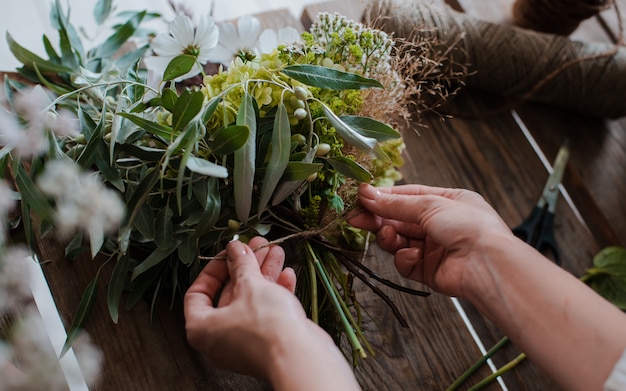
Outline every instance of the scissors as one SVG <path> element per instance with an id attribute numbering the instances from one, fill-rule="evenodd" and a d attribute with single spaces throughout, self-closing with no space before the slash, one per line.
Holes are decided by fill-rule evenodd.
<path id="1" fill-rule="evenodd" d="M 559 187 L 570 154 L 569 141 L 566 139 L 560 148 L 553 165 L 553 170 L 546 182 L 542 193 L 538 201 L 526 219 L 518 226 L 512 229 L 513 233 L 520 238 L 540 251 L 549 250 L 553 254 L 555 263 L 560 266 L 561 264 L 558 248 L 554 236 L 554 220 L 557 200 L 559 193 Z"/>

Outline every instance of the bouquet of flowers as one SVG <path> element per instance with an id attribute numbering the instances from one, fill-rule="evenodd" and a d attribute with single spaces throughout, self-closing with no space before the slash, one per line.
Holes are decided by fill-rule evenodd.
<path id="1" fill-rule="evenodd" d="M 299 298 L 312 319 L 323 325 L 338 340 L 345 334 L 355 355 L 364 357 L 367 344 L 359 328 L 360 308 L 351 289 L 354 277 L 366 280 L 377 276 L 359 261 L 368 235 L 347 225 L 345 215 L 354 206 L 357 182 L 393 184 L 398 179 L 403 143 L 400 133 L 389 123 L 406 114 L 406 97 L 415 91 L 399 72 L 392 39 L 387 34 L 337 15 L 321 14 L 309 32 L 298 34 L 290 30 L 260 32 L 259 21 L 251 17 L 217 25 L 209 16 L 200 19 L 196 27 L 188 16 L 177 16 L 169 25 L 169 31 L 155 36 L 144 33 L 142 22 L 160 16 L 143 11 L 123 14 L 124 20 L 102 44 L 88 51 L 57 0 L 50 16 L 59 33 L 58 49 L 43 37 L 48 60 L 30 52 L 7 34 L 8 47 L 23 66 L 18 71 L 22 81 L 5 78 L 0 113 L 0 169 L 11 175 L 21 202 L 21 216 L 13 217 L 14 225 L 21 224 L 31 247 L 38 235 L 54 234 L 66 247 L 66 255 L 73 258 L 87 247 L 113 269 L 108 286 L 108 306 L 112 320 L 117 323 L 122 292 L 128 289 L 127 309 L 146 296 L 153 301 L 166 294 L 173 298 L 184 292 L 207 261 L 216 256 L 234 236 L 244 240 L 260 234 L 288 247 L 288 259 L 299 275 Z M 78 332 L 95 297 L 98 274 L 86 289 L 68 336 L 67 347 Z M 112 11 L 98 2 L 96 19 L 103 23 Z"/>

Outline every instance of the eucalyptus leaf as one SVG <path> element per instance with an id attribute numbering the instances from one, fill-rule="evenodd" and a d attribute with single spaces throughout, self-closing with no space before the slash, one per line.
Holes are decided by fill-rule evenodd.
<path id="1" fill-rule="evenodd" d="M 256 146 L 256 135 L 257 121 L 254 104 L 254 99 L 249 93 L 245 92 L 238 110 L 236 124 L 242 126 L 247 126 L 250 131 L 250 135 L 243 147 L 237 150 L 234 154 L 234 166 L 233 181 L 236 215 L 241 223 L 246 224 L 250 215 L 253 187 L 255 172 Z"/>
<path id="2" fill-rule="evenodd" d="M 289 162 L 290 151 L 291 147 L 291 131 L 288 114 L 285 105 L 281 102 L 278 107 L 274 122 L 274 127 L 272 132 L 270 157 L 266 169 L 261 188 L 261 193 L 258 208 L 259 214 L 263 211 L 267 205 L 277 186 Z"/>
<path id="3" fill-rule="evenodd" d="M 44 220 L 51 220 L 53 213 L 52 207 L 46 198 L 37 188 L 19 161 L 15 160 L 13 164 L 13 168 L 15 175 L 15 179 L 17 187 L 21 195 L 22 202 L 28 205 L 31 210 Z"/>
<path id="4" fill-rule="evenodd" d="M 188 233 L 185 237 L 181 244 L 178 248 L 178 254 L 179 258 L 184 265 L 189 265 L 195 261 L 197 255 L 198 247 L 198 240 L 197 236 L 193 233 Z"/>
<path id="5" fill-rule="evenodd" d="M 382 84 L 376 80 L 364 77 L 354 73 L 346 72 L 333 69 L 322 66 L 321 65 L 291 65 L 284 68 L 282 72 L 288 76 L 307 85 L 320 88 L 336 90 L 361 89 L 376 87 L 383 88 Z"/>
<path id="6" fill-rule="evenodd" d="M 117 324 L 119 316 L 119 305 L 120 301 L 130 268 L 130 263 L 127 255 L 120 255 L 112 272 L 107 290 L 107 303 L 110 316 L 114 323 Z"/>
<path id="7" fill-rule="evenodd" d="M 217 178 L 209 178 L 206 184 L 206 200 L 199 200 L 204 207 L 205 210 L 196 227 L 196 235 L 199 237 L 206 234 L 212 229 L 219 218 L 221 211 L 221 195 L 219 189 L 219 183 Z"/>
<path id="8" fill-rule="evenodd" d="M 182 54 L 172 59 L 167 66 L 164 72 L 163 77 L 163 81 L 170 81 L 175 79 L 186 74 L 191 71 L 196 62 L 196 57 L 186 54 Z"/>
<path id="9" fill-rule="evenodd" d="M 105 40 L 101 45 L 96 48 L 94 57 L 104 59 L 110 58 L 133 36 L 146 14 L 146 10 L 135 14 L 125 23 L 117 28 L 114 33 Z"/>
<path id="10" fill-rule="evenodd" d="M 105 235 L 102 225 L 98 224 L 90 224 L 87 229 L 88 237 L 90 245 L 92 259 L 95 258 L 104 243 Z"/>
<path id="11" fill-rule="evenodd" d="M 371 155 L 374 155 L 381 160 L 388 162 L 390 159 L 378 145 L 378 141 L 374 138 L 366 137 L 362 135 L 340 119 L 331 109 L 324 104 L 321 105 L 327 118 L 338 134 L 347 142 L 358 149 Z"/>
<path id="12" fill-rule="evenodd" d="M 330 163 L 335 170 L 344 176 L 349 177 L 361 182 L 370 182 L 373 178 L 372 174 L 365 168 L 353 160 L 343 156 L 337 156 L 325 159 Z"/>
<path id="13" fill-rule="evenodd" d="M 250 136 L 250 130 L 248 126 L 244 125 L 243 126 L 237 125 L 224 127 L 218 130 L 212 135 L 212 140 L 210 144 L 213 153 L 217 155 L 229 155 L 233 153 L 244 145 Z"/>
<path id="14" fill-rule="evenodd" d="M 304 182 L 305 178 L 288 181 L 284 174 L 283 178 L 284 182 L 279 185 L 274 194 L 272 201 L 272 205 L 274 206 L 279 204 L 301 187 Z M 317 145 L 307 151 L 305 155 L 299 163 L 311 163 L 315 157 L 317 152 Z M 290 161 L 297 162 L 296 160 L 293 160 L 293 154 Z"/>
<path id="15" fill-rule="evenodd" d="M 134 114 L 121 112 L 117 114 L 129 120 L 136 125 L 150 133 L 160 137 L 166 140 L 172 137 L 172 128 L 168 126 L 162 125 Z"/>
<path id="16" fill-rule="evenodd" d="M 155 240 L 155 222 L 156 218 L 152 209 L 149 204 L 144 202 L 139 209 L 133 221 L 133 225 L 136 230 L 143 235 L 144 238 L 148 240 Z"/>
<path id="17" fill-rule="evenodd" d="M 201 158 L 190 156 L 187 162 L 187 168 L 191 171 L 203 175 L 219 178 L 228 178 L 228 171 L 226 167 L 216 164 Z"/>
<path id="18" fill-rule="evenodd" d="M 216 110 L 218 105 L 221 101 L 221 97 L 218 96 L 211 99 L 206 105 L 203 110 L 202 117 L 202 122 L 206 124 L 211 118 Z"/>
<path id="19" fill-rule="evenodd" d="M 76 339 L 80 334 L 87 320 L 97 296 L 98 274 L 85 289 L 81 298 L 78 308 L 71 324 L 63 347 L 59 356 L 63 357 L 67 351 L 71 348 Z"/>
<path id="20" fill-rule="evenodd" d="M 319 172 L 323 168 L 323 164 L 319 163 L 290 162 L 289 162 L 284 172 L 283 177 L 283 181 L 292 181 L 303 180 L 313 174 Z"/>
<path id="21" fill-rule="evenodd" d="M 12 37 L 8 31 L 6 33 L 6 39 L 10 50 L 16 59 L 22 63 L 26 67 L 30 69 L 36 64 L 39 70 L 44 73 L 53 73 L 57 74 L 59 73 L 72 74 L 73 69 L 64 65 L 57 64 L 43 59 L 37 55 L 19 45 Z"/>
<path id="22" fill-rule="evenodd" d="M 155 236 L 154 241 L 158 248 L 162 249 L 166 249 L 170 247 L 174 241 L 174 228 L 172 222 L 173 212 L 169 205 L 165 205 L 157 214 L 155 224 Z"/>
<path id="23" fill-rule="evenodd" d="M 172 127 L 175 132 L 183 130 L 198 114 L 202 108 L 202 106 L 204 99 L 204 94 L 200 91 L 184 90 L 175 103 L 174 110 L 172 114 Z"/>
<path id="24" fill-rule="evenodd" d="M 108 18 L 113 8 L 113 0 L 98 0 L 94 8 L 94 12 L 93 13 L 97 24 L 100 25 Z"/>
<path id="25" fill-rule="evenodd" d="M 169 247 L 164 249 L 160 248 L 155 249 L 146 259 L 133 269 L 131 279 L 133 281 L 138 277 L 163 261 L 170 255 L 174 252 L 180 243 L 180 240 L 172 241 L 172 245 Z"/>
<path id="26" fill-rule="evenodd" d="M 380 142 L 389 141 L 387 140 L 397 139 L 401 137 L 400 133 L 392 127 L 384 123 L 368 117 L 354 116 L 340 116 L 339 118 L 346 124 L 364 137 L 373 138 Z"/>

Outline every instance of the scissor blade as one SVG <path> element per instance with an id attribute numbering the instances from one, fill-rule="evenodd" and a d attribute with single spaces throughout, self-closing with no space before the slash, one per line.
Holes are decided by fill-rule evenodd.
<path id="1" fill-rule="evenodd" d="M 566 139 L 561 146 L 553 165 L 553 169 L 546 183 L 542 194 L 544 199 L 548 205 L 548 210 L 553 213 L 554 213 L 559 192 L 559 188 L 570 154 L 569 140 Z"/>

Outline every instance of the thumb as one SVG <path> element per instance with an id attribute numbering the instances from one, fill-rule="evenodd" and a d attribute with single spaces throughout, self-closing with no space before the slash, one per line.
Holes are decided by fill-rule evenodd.
<path id="1" fill-rule="evenodd" d="M 232 281 L 235 282 L 242 277 L 261 276 L 260 268 L 253 250 L 248 246 L 237 240 L 229 243 L 226 248 L 227 260 L 227 265 L 229 270 L 229 274 Z"/>

